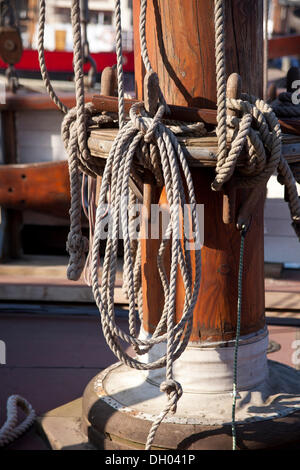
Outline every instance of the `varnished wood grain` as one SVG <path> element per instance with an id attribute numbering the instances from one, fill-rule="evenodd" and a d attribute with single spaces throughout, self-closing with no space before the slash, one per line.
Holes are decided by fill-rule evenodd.
<path id="1" fill-rule="evenodd" d="M 21 92 L 18 94 L 6 93 L 5 99 L 5 103 L 0 104 L 0 111 L 4 110 L 8 110 L 15 111 L 28 109 L 33 110 L 53 109 L 57 109 L 56 105 L 51 99 L 48 94 L 32 93 L 25 92 Z M 70 108 L 75 106 L 76 102 L 74 93 L 63 93 L 58 96 L 66 106 Z M 93 95 L 89 94 L 85 94 L 85 101 L 91 101 Z"/>
<path id="2" fill-rule="evenodd" d="M 0 205 L 5 208 L 18 210 L 22 211 L 26 209 L 42 212 L 63 217 L 68 217 L 68 212 L 70 205 L 70 191 L 68 165 L 66 160 L 62 162 L 55 162 L 30 164 L 8 165 L 0 166 Z"/>
<path id="3" fill-rule="evenodd" d="M 3 251 L 2 255 L 3 259 L 16 258 L 20 257 L 22 253 L 21 238 L 20 232 L 21 232 L 23 220 L 21 211 L 17 210 L 17 207 L 12 207 L 6 209 L 6 222 L 4 232 L 4 238 Z M 2 140 L 3 160 L 5 165 L 3 168 L 8 164 L 15 164 L 18 160 L 16 133 L 16 122 L 15 113 L 10 110 L 6 110 L 1 113 Z"/>
<path id="4" fill-rule="evenodd" d="M 209 108 L 215 108 L 216 98 L 215 57 L 214 7 L 214 0 L 152 0 L 148 2 L 147 19 L 147 42 L 150 60 L 153 68 L 159 75 L 161 88 L 167 101 L 171 104 Z M 243 90 L 262 97 L 262 87 L 260 75 L 263 64 L 263 35 L 262 28 L 263 14 L 262 1 L 240 0 L 226 0 L 226 44 L 227 76 L 233 72 L 239 73 L 243 81 Z M 141 81 L 144 74 L 144 69 L 141 61 L 138 28 L 139 0 L 134 0 L 135 55 L 135 74 L 137 95 L 141 99 L 143 94 Z M 251 64 L 251 72 L 248 65 Z"/>
<path id="5" fill-rule="evenodd" d="M 178 136 L 177 139 L 185 150 L 187 161 L 191 167 L 207 167 L 205 166 L 215 167 L 217 159 L 217 139 L 215 133 L 212 132 L 202 137 L 192 137 Z M 100 129 L 93 127 L 95 128 L 90 128 L 90 135 L 88 141 L 89 148 L 93 156 L 98 157 L 104 160 L 107 158 L 113 142 L 118 131 L 117 129 Z M 282 153 L 289 164 L 300 160 L 300 138 L 294 135 L 288 134 L 282 134 Z M 237 166 L 242 166 L 244 163 L 246 154 L 242 152 L 237 162 Z M 103 167 L 105 163 L 103 160 Z"/>
<path id="6" fill-rule="evenodd" d="M 192 341 L 217 341 L 231 339 L 235 336 L 237 304 L 237 286 L 239 259 L 240 235 L 233 224 L 224 224 L 222 220 L 223 201 L 222 192 L 213 192 L 210 188 L 214 173 L 212 169 L 197 169 L 193 168 L 193 180 L 196 194 L 197 202 L 204 205 L 204 245 L 201 251 L 202 267 L 200 289 L 194 315 Z M 261 200 L 256 210 L 246 237 L 243 285 L 243 296 L 241 334 L 247 334 L 258 330 L 264 326 L 264 263 L 263 240 L 263 200 Z M 177 312 L 180 317 L 183 306 L 183 285 L 179 280 L 177 288 Z M 237 206 L 239 206 L 244 196 L 241 191 L 237 191 Z"/>
<path id="7" fill-rule="evenodd" d="M 214 0 L 151 0 L 149 4 L 147 15 L 147 41 L 150 59 L 154 70 L 158 73 L 161 88 L 168 103 L 178 105 L 211 108 L 216 107 L 215 48 L 213 14 Z M 210 186 L 214 173 L 212 169 L 192 169 L 197 201 L 204 204 L 204 245 L 201 252 L 202 258 L 202 273 L 199 296 L 194 313 L 194 322 L 191 341 L 209 341 L 228 340 L 234 338 L 236 328 L 237 286 L 240 236 L 233 223 L 225 225 L 222 220 L 222 193 L 211 192 Z M 226 0 L 226 42 L 227 76 L 235 71 L 242 76 L 243 90 L 258 96 L 262 96 L 263 86 L 263 2 L 259 0 Z M 260 200 L 247 235 L 246 244 L 241 334 L 257 331 L 264 326 L 264 290 L 263 267 L 264 263 L 263 242 L 263 200 Z M 152 331 L 162 295 L 153 278 L 148 281 L 144 270 L 143 288 L 153 289 L 155 300 L 150 304 L 144 305 L 144 328 L 148 331 Z M 135 53 L 136 66 L 135 71 L 137 98 L 142 100 L 144 72 L 138 42 L 138 24 L 139 0 L 134 0 Z M 147 240 L 147 253 L 143 253 L 143 263 L 154 265 L 157 252 L 157 243 Z M 179 275 L 177 289 L 177 317 L 181 316 L 183 304 L 183 286 Z M 237 210 L 247 195 L 247 191 L 237 191 Z"/>

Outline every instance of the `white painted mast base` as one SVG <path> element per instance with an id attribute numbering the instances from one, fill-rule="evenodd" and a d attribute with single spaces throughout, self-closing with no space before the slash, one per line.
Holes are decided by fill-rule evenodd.
<path id="1" fill-rule="evenodd" d="M 167 401 L 165 394 L 161 393 L 158 386 L 146 381 L 141 371 L 129 368 L 121 363 L 117 363 L 103 371 L 94 378 L 94 391 L 98 398 L 102 400 L 115 410 L 143 420 L 154 421 L 165 406 Z M 240 391 L 236 407 L 236 422 L 240 423 L 267 420 L 289 415 L 300 409 L 300 373 L 285 365 L 272 361 L 268 361 L 269 374 L 267 380 L 252 390 Z M 184 392 L 178 403 L 176 415 L 169 414 L 163 422 L 181 424 L 191 424 L 208 426 L 230 424 L 232 413 L 232 393 L 192 393 Z"/>
<path id="2" fill-rule="evenodd" d="M 181 357 L 175 362 L 174 373 L 174 378 L 180 382 L 183 388 L 183 394 L 178 403 L 176 415 L 167 415 L 164 422 L 180 424 L 197 424 L 206 426 L 230 424 L 232 417 L 232 399 L 233 347 L 197 347 L 192 345 L 188 347 Z M 300 373 L 294 369 L 278 362 L 267 360 L 266 356 L 267 342 L 267 334 L 265 330 L 257 334 L 242 338 L 239 350 L 239 365 L 238 370 L 239 384 L 238 388 L 239 396 L 236 406 L 236 422 L 249 422 L 267 420 L 285 416 L 300 410 Z M 151 421 L 155 420 L 167 403 L 167 398 L 165 394 L 160 392 L 159 386 L 164 377 L 163 370 L 146 372 L 130 368 L 118 362 L 93 378 L 93 387 L 96 395 L 115 410 L 123 413 L 133 415 L 137 418 Z"/>

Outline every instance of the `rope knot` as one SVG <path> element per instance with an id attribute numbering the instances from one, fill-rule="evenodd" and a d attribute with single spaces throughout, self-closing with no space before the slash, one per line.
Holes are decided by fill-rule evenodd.
<path id="1" fill-rule="evenodd" d="M 147 144 L 156 140 L 156 136 L 157 130 L 160 124 L 165 111 L 165 105 L 160 105 L 153 119 L 146 111 L 142 102 L 133 104 L 131 108 L 129 114 L 132 123 L 135 128 L 141 132 L 144 136 L 144 140 Z M 137 113 L 140 112 L 140 114 Z"/>
<path id="2" fill-rule="evenodd" d="M 173 379 L 168 379 L 161 383 L 160 387 L 160 391 L 166 393 L 170 402 L 171 406 L 170 411 L 175 414 L 177 407 L 177 403 L 181 396 L 182 396 L 183 392 L 181 385 L 176 381 Z"/>
<path id="3" fill-rule="evenodd" d="M 236 112 L 237 116 L 227 116 L 226 122 L 229 136 L 231 136 L 231 144 L 228 153 L 224 159 L 218 161 L 216 170 L 217 174 L 212 186 L 213 190 L 220 190 L 224 184 L 230 179 L 236 170 L 239 174 L 236 179 L 236 185 L 239 187 L 253 187 L 261 183 L 266 183 L 278 166 L 281 156 L 281 133 L 278 121 L 271 107 L 261 100 L 253 96 L 243 94 L 241 99 L 227 98 L 227 108 Z M 243 157 L 243 165 L 237 168 L 238 160 L 242 155 L 243 150 L 245 150 Z"/>
<path id="4" fill-rule="evenodd" d="M 88 239 L 80 234 L 78 234 L 70 232 L 66 243 L 67 250 L 70 254 L 80 252 L 86 252 L 88 249 L 89 244 L 88 243 Z"/>
<path id="5" fill-rule="evenodd" d="M 149 125 L 147 132 L 145 134 L 144 139 L 146 143 L 150 143 L 154 140 L 158 129 L 161 124 L 161 120 L 165 112 L 165 107 L 164 105 L 160 105 L 156 113 L 153 118 L 149 118 L 151 119 L 150 127 Z"/>
<path id="6" fill-rule="evenodd" d="M 88 239 L 80 233 L 74 233 L 71 231 L 68 236 L 67 242 L 66 244 L 66 248 L 70 256 L 69 263 L 67 270 L 67 276 L 69 280 L 74 280 L 74 281 L 78 280 L 83 270 L 85 262 L 85 254 L 88 250 L 89 244 Z"/>

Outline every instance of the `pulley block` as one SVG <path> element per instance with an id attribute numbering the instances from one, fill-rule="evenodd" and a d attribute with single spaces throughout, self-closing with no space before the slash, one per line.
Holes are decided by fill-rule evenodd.
<path id="1" fill-rule="evenodd" d="M 19 30 L 15 27 L 7 26 L 2 26 L 0 29 L 0 55 L 3 61 L 9 65 L 13 65 L 19 62 L 21 58 L 23 50 L 22 42 Z"/>

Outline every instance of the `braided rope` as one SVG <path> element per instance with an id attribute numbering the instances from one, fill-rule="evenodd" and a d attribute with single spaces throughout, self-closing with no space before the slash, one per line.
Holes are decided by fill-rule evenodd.
<path id="1" fill-rule="evenodd" d="M 0 447 L 6 446 L 22 435 L 33 423 L 35 420 L 36 415 L 31 405 L 27 400 L 22 397 L 18 395 L 12 395 L 8 398 L 7 405 L 7 418 L 4 424 L 0 430 Z M 18 419 L 17 408 L 20 407 L 27 415 L 25 419 L 21 423 L 17 425 Z"/>
<path id="2" fill-rule="evenodd" d="M 39 12 L 38 35 L 38 54 L 42 78 L 47 91 L 50 97 L 57 107 L 65 114 L 68 112 L 68 108 L 64 105 L 55 92 L 51 84 L 50 80 L 45 61 L 44 46 L 44 38 L 45 22 L 46 8 L 46 4 L 45 0 L 40 0 L 39 5 Z"/>
<path id="3" fill-rule="evenodd" d="M 246 235 L 244 227 L 242 227 L 241 234 L 240 251 L 239 262 L 238 285 L 238 292 L 237 315 L 237 319 L 236 334 L 234 354 L 234 362 L 233 385 L 233 389 L 232 394 L 233 398 L 232 409 L 232 428 L 233 446 L 233 450 L 236 450 L 236 427 L 235 420 L 236 402 L 238 395 L 238 354 L 240 334 L 241 322 L 242 298 L 242 287 L 244 264 L 244 253 L 245 235 Z"/>
<path id="4" fill-rule="evenodd" d="M 286 187 L 289 207 L 293 221 L 292 225 L 300 241 L 300 204 L 294 177 L 292 171 L 281 153 L 281 131 L 279 122 L 272 108 L 263 101 L 248 95 L 243 95 L 241 99 L 226 99 L 225 41 L 225 16 L 224 12 L 225 4 L 224 0 L 215 0 L 215 17 L 216 70 L 217 82 L 217 123 L 218 155 L 215 178 L 212 184 L 212 189 L 219 190 L 223 187 L 224 183 L 228 181 L 236 170 L 237 161 L 243 149 L 246 148 L 246 164 L 235 179 L 235 185 L 243 187 L 255 187 L 260 184 L 265 184 L 276 169 L 279 174 L 279 179 Z M 232 429 L 233 449 L 236 450 L 236 438 L 235 413 L 237 394 L 237 361 L 239 342 L 241 314 L 242 282 L 244 242 L 244 234 L 242 231 L 241 238 L 239 275 L 238 286 L 238 311 L 236 339 L 234 358 L 233 400 L 232 407 Z M 238 117 L 226 116 L 227 107 L 238 112 Z M 227 154 L 227 126 L 232 138 L 229 152 Z M 285 94 L 281 99 L 288 99 Z M 280 113 L 285 107 L 282 105 Z"/>
<path id="5" fill-rule="evenodd" d="M 119 101 L 118 105 L 119 115 L 119 127 L 122 128 L 125 122 L 124 97 L 124 80 L 123 67 L 122 44 L 122 38 L 121 15 L 121 7 L 120 0 L 115 0 L 115 9 L 116 31 L 116 49 L 117 61 L 118 93 L 118 97 Z"/>
<path id="6" fill-rule="evenodd" d="M 217 116 L 218 158 L 216 168 L 216 175 L 212 185 L 213 190 L 220 190 L 225 182 L 229 181 L 235 171 L 238 160 L 243 150 L 246 149 L 246 161 L 243 168 L 238 173 L 234 183 L 238 187 L 255 187 L 260 184 L 266 184 L 272 174 L 277 170 L 279 175 L 279 181 L 286 186 L 289 207 L 293 222 L 292 224 L 300 240 L 300 204 L 294 176 L 288 164 L 282 155 L 281 148 L 281 129 L 273 108 L 263 101 L 253 96 L 243 94 L 241 99 L 226 99 L 225 43 L 225 29 L 224 0 L 215 0 L 215 25 L 216 49 L 217 99 Z M 240 117 L 226 116 L 226 107 L 237 112 Z M 280 97 L 283 102 L 289 103 L 291 99 L 291 94 L 285 93 Z M 230 132 L 232 138 L 229 152 L 227 152 L 227 132 Z M 298 107 L 288 105 L 289 109 L 293 110 Z"/>
<path id="7" fill-rule="evenodd" d="M 229 109 L 236 111 L 242 116 L 240 118 L 227 116 L 227 123 L 228 127 L 232 132 L 233 136 L 230 149 L 226 158 L 216 175 L 214 185 L 215 189 L 221 189 L 225 182 L 229 181 L 235 171 L 238 160 L 244 148 L 246 148 L 244 166 L 236 173 L 235 183 L 236 187 L 245 187 L 254 188 L 258 185 L 267 183 L 272 174 L 277 170 L 279 181 L 286 186 L 288 199 L 288 203 L 294 228 L 300 223 L 300 204 L 295 179 L 291 170 L 281 151 L 281 129 L 277 118 L 271 107 L 264 101 L 248 95 L 244 94 L 241 99 L 227 99 L 227 105 Z"/>
<path id="8" fill-rule="evenodd" d="M 193 310 L 198 294 L 200 278 L 200 252 L 196 251 L 196 266 L 195 279 L 191 283 L 190 254 L 184 251 L 177 235 L 179 215 L 187 201 L 191 207 L 193 232 L 198 233 L 198 224 L 196 210 L 196 202 L 191 175 L 182 149 L 173 133 L 161 123 L 161 118 L 164 113 L 164 108 L 161 104 L 157 113 L 152 119 L 143 109 L 143 116 L 137 113 L 144 107 L 141 103 L 137 103 L 130 109 L 130 121 L 119 132 L 110 152 L 103 176 L 96 217 L 93 251 L 93 263 L 92 282 L 94 296 L 101 315 L 103 333 L 110 348 L 119 359 L 128 366 L 143 370 L 147 370 L 165 366 L 167 383 L 162 385 L 168 396 L 168 406 L 153 424 L 148 437 L 146 449 L 150 449 L 158 426 L 168 411 L 175 411 L 177 400 L 181 397 L 180 386 L 172 379 L 172 362 L 180 355 L 187 345 L 191 331 Z M 130 234 L 127 209 L 129 196 L 129 176 L 133 159 L 142 141 L 155 143 L 159 150 L 168 201 L 170 205 L 170 220 L 166 233 L 166 237 L 161 243 L 158 262 L 165 298 L 163 312 L 155 331 L 149 340 L 139 339 L 136 323 L 136 306 L 139 302 L 134 276 L 134 260 L 132 255 Z M 124 243 L 124 262 L 128 268 L 126 272 L 128 290 L 129 312 L 129 335 L 116 326 L 113 300 L 120 224 L 121 224 Z M 167 341 L 167 351 L 165 355 L 154 362 L 146 364 L 130 357 L 120 346 L 118 338 L 132 345 L 138 354 L 143 354 L 156 344 Z M 99 284 L 97 265 L 103 225 L 107 222 L 104 218 L 106 208 L 106 193 L 110 190 L 110 201 L 112 216 L 112 229 L 106 245 L 106 251 L 102 269 L 101 290 Z M 178 264 L 182 275 L 186 292 L 183 312 L 179 323 L 175 325 L 175 301 L 177 272 Z M 169 281 L 162 262 L 166 247 L 171 242 L 171 266 Z M 188 201 L 184 195 L 184 185 L 180 172 L 180 166 L 188 189 Z"/>
<path id="9" fill-rule="evenodd" d="M 141 53 L 144 65 L 147 72 L 153 71 L 149 57 L 147 45 L 146 34 L 146 22 L 147 4 L 147 0 L 141 0 L 140 8 L 139 29 L 140 37 Z M 164 105 L 166 114 L 170 113 L 169 112 L 169 108 L 166 102 L 162 92 L 159 87 L 159 99 L 160 103 Z"/>
<path id="10" fill-rule="evenodd" d="M 298 104 L 294 104 L 292 101 L 293 93 L 289 92 L 282 92 L 275 101 L 271 103 L 272 108 L 275 113 L 278 117 L 299 117 L 300 115 L 300 105 Z"/>
<path id="11" fill-rule="evenodd" d="M 216 171 L 217 175 L 224 164 L 227 154 L 227 130 L 226 107 L 226 78 L 225 55 L 225 34 L 224 30 L 225 14 L 224 0 L 215 0 L 214 16 L 215 28 L 215 44 L 216 66 L 217 97 L 217 127 L 216 131 L 218 140 L 218 151 Z M 212 184 L 212 189 L 217 189 L 216 182 L 215 180 Z"/>
<path id="12" fill-rule="evenodd" d="M 74 46 L 74 67 L 75 79 L 76 107 L 70 110 L 65 117 L 62 124 L 62 138 L 68 155 L 68 159 L 70 179 L 71 203 L 70 214 L 70 229 L 67 241 L 67 250 L 70 256 L 67 272 L 68 279 L 73 280 L 79 279 L 86 263 L 86 252 L 88 252 L 89 246 L 88 240 L 82 234 L 81 219 L 80 174 L 80 170 L 86 174 L 93 177 L 102 173 L 102 165 L 98 158 L 92 158 L 87 145 L 87 126 L 93 122 L 93 116 L 95 112 L 92 105 L 89 103 L 85 105 L 84 93 L 83 56 L 80 20 L 80 8 L 78 0 L 72 0 L 71 11 L 71 16 Z M 98 116 L 97 125 L 102 124 Z M 102 118 L 106 120 L 107 116 Z"/>

